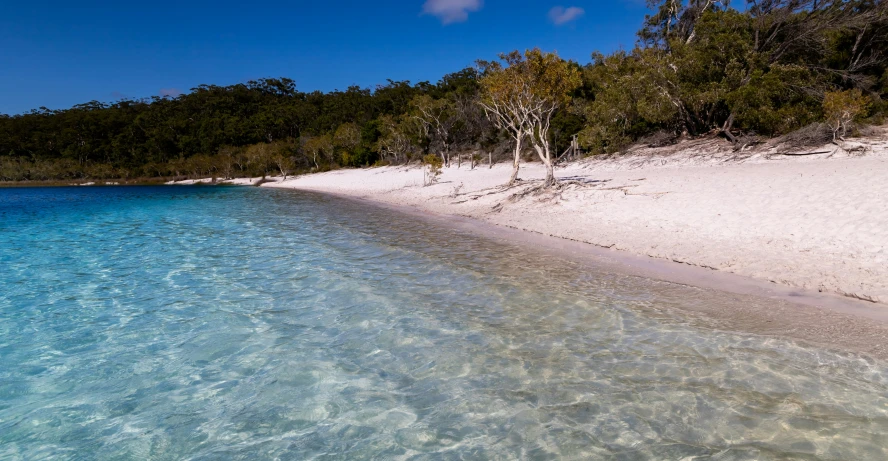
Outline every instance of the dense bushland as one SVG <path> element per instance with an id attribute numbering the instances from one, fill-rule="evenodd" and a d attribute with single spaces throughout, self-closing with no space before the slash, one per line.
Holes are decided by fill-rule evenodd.
<path id="1" fill-rule="evenodd" d="M 741 136 L 778 136 L 815 123 L 827 128 L 835 141 L 853 133 L 855 121 L 877 121 L 888 109 L 888 16 L 884 2 L 869 0 L 750 0 L 736 9 L 719 0 L 666 0 L 652 3 L 654 13 L 645 19 L 635 48 L 609 54 L 593 53 L 591 63 L 552 63 L 553 54 L 505 54 L 503 64 L 486 62 L 445 76 L 436 84 L 392 81 L 373 89 L 355 87 L 329 93 L 297 91 L 295 82 L 286 78 L 266 79 L 228 86 L 202 85 L 178 97 L 120 101 L 108 104 L 94 101 L 64 110 L 37 109 L 21 115 L 0 115 L 0 181 L 167 177 L 231 177 L 297 173 L 387 163 L 400 164 L 437 154 L 444 166 L 524 155 L 520 142 L 536 149 L 542 162 L 550 162 L 569 146 L 574 134 L 588 154 L 617 153 L 636 140 L 654 134 L 666 143 L 681 136 L 718 135 L 736 143 Z M 513 132 L 491 109 L 491 95 L 515 95 L 519 89 L 502 86 L 517 80 L 552 98 L 539 100 L 548 112 L 541 122 Z M 510 72 L 527 78 L 498 78 Z M 567 91 L 566 99 L 551 88 Z"/>

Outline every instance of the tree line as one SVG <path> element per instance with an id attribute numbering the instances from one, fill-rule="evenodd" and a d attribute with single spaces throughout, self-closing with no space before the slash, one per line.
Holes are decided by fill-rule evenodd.
<path id="1" fill-rule="evenodd" d="M 606 54 L 595 52 L 588 64 L 562 60 L 557 54 L 533 50 L 508 53 L 443 77 L 438 83 L 391 81 L 372 89 L 356 87 L 326 93 L 297 91 L 294 80 L 273 77 L 229 86 L 202 85 L 181 96 L 103 103 L 94 101 L 63 110 L 38 109 L 21 115 L 0 115 L 0 181 L 216 177 L 283 175 L 380 164 L 404 164 L 433 154 L 445 166 L 512 160 L 514 181 L 521 160 L 529 155 L 541 160 L 548 168 L 547 184 L 553 183 L 552 167 L 575 136 L 587 155 L 618 153 L 645 137 L 667 143 L 683 136 L 717 135 L 737 144 L 752 136 L 776 136 L 811 126 L 836 140 L 854 130 L 854 121 L 878 121 L 888 111 L 888 14 L 883 0 L 749 0 L 734 8 L 725 0 L 652 0 L 635 48 Z"/>

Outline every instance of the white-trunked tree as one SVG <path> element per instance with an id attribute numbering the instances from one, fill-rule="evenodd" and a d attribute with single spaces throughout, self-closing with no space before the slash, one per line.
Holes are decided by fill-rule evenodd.
<path id="1" fill-rule="evenodd" d="M 521 54 L 517 51 L 500 55 L 501 62 L 478 61 L 482 73 L 480 103 L 491 121 L 510 135 L 515 141 L 513 171 L 508 184 L 513 185 L 518 177 L 523 140 L 527 138 L 546 168 L 546 178 L 542 187 L 550 187 L 555 184 L 554 169 L 555 158 L 549 138 L 552 117 L 556 111 L 569 103 L 573 92 L 582 84 L 578 67 L 563 60 L 554 52 L 543 52 L 537 48 Z"/>
<path id="2" fill-rule="evenodd" d="M 431 143 L 430 147 L 440 149 L 440 156 L 445 167 L 450 167 L 450 160 L 451 140 L 453 132 L 459 121 L 459 114 L 453 101 L 447 98 L 435 99 L 426 94 L 414 97 L 410 104 L 414 119 L 418 122 L 421 129 L 421 136 L 427 139 Z"/>

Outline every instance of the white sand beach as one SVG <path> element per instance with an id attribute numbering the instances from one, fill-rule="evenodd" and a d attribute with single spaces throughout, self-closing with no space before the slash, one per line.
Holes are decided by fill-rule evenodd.
<path id="1" fill-rule="evenodd" d="M 817 155 L 780 155 L 774 150 L 755 153 L 733 152 L 724 141 L 713 139 L 686 142 L 670 148 L 644 148 L 615 159 L 591 159 L 571 163 L 556 170 L 557 177 L 565 183 L 558 192 L 514 196 L 544 177 L 544 169 L 540 163 L 522 163 L 520 177 L 523 181 L 518 187 L 502 188 L 509 176 L 511 165 L 445 167 L 437 185 L 423 187 L 423 170 L 417 166 L 340 170 L 267 182 L 263 187 L 289 188 L 341 194 L 446 215 L 456 215 L 613 249 L 717 270 L 790 286 L 833 293 L 878 303 L 888 303 L 888 145 L 883 135 L 850 144 L 865 149 L 852 153 L 829 146 L 811 151 L 828 151 Z"/>

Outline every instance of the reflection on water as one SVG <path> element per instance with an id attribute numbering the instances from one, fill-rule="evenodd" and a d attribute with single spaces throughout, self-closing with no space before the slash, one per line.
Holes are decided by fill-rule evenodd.
<path id="1" fill-rule="evenodd" d="M 777 340 L 700 328 L 673 316 L 671 307 L 692 303 L 727 303 L 716 294 L 632 277 L 599 273 L 576 265 L 540 258 L 521 249 L 353 203 L 308 194 L 239 188 L 0 189 L 0 452 L 0 459 L 701 459 L 735 460 L 772 459 L 888 460 L 888 368 L 885 364 Z"/>

